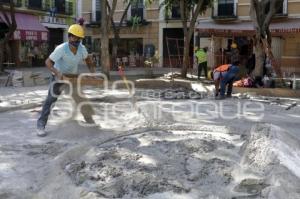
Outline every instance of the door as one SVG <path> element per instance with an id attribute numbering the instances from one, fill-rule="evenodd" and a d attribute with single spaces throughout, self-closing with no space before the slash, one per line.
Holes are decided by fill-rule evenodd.
<path id="1" fill-rule="evenodd" d="M 277 60 L 281 58 L 282 54 L 282 39 L 279 37 L 272 37 L 272 51 L 275 59 L 277 59 Z"/>
<path id="2" fill-rule="evenodd" d="M 50 54 L 54 50 L 56 46 L 61 44 L 62 42 L 63 44 L 63 36 L 64 30 L 62 29 L 49 28 L 48 31 L 49 29 L 49 41 L 48 45 L 49 43 L 48 54 Z"/>

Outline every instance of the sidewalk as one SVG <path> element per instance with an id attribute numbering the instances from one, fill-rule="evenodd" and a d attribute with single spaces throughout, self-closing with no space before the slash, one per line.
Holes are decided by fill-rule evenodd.
<path id="1" fill-rule="evenodd" d="M 279 97 L 283 97 L 300 98 L 300 90 L 295 90 L 284 88 L 252 88 L 234 87 L 233 92 L 236 93 L 248 93 L 252 95 L 268 96 Z M 172 83 L 162 79 L 158 80 L 149 79 L 143 80 L 136 81 L 136 87 L 143 88 L 161 88 L 170 87 L 174 87 L 174 81 Z M 146 68 L 126 68 L 125 71 L 126 78 L 130 80 L 134 80 L 146 78 L 149 78 L 149 70 Z M 49 71 L 46 67 L 34 67 L 30 68 L 17 68 L 16 70 L 24 72 L 28 72 L 37 73 L 41 75 L 42 77 L 46 78 L 50 77 L 51 73 Z M 180 72 L 180 68 L 153 68 L 152 76 L 156 77 L 158 76 L 162 76 L 165 74 L 173 72 Z M 180 80 L 175 78 L 176 86 L 181 86 L 190 88 L 200 82 L 198 82 L 196 78 L 195 81 L 187 80 Z M 117 80 L 121 79 L 118 71 L 110 71 L 111 80 Z M 79 73 L 89 73 L 88 68 L 84 65 L 79 65 Z M 4 82 L 7 80 L 7 76 L 0 76 L 0 85 L 3 85 L 3 80 Z"/>
<path id="2" fill-rule="evenodd" d="M 125 70 L 126 75 L 133 76 L 143 75 L 147 75 L 147 72 L 149 68 L 143 67 L 126 67 Z M 36 67 L 32 67 L 16 68 L 10 68 L 6 70 L 10 70 L 27 71 L 34 72 L 40 72 L 44 74 L 49 73 L 49 70 L 45 67 L 47 66 L 40 66 Z M 156 67 L 151 69 L 153 69 L 153 74 L 155 75 L 159 75 L 167 73 L 176 72 L 180 72 L 180 68 L 170 68 Z M 79 73 L 82 73 L 89 72 L 88 68 L 84 64 L 80 64 L 78 70 L 79 68 Z M 118 71 L 110 71 L 110 75 L 113 76 L 119 76 L 119 75 Z M 97 70 L 99 70 L 99 67 L 97 67 Z"/>
<path id="3" fill-rule="evenodd" d="M 175 72 L 180 72 L 180 68 L 152 68 L 152 74 L 149 70 L 149 68 L 139 67 L 131 68 L 133 67 L 127 67 L 129 68 L 125 68 L 125 74 L 128 79 L 132 79 L 143 78 L 153 76 L 155 77 L 160 76 L 164 74 Z M 31 72 L 34 74 L 40 74 L 43 78 L 48 79 L 51 75 L 51 74 L 48 69 L 44 66 L 39 66 L 41 67 L 34 67 L 16 68 L 12 68 L 6 69 L 6 71 L 15 70 L 25 72 Z M 112 80 L 119 79 L 121 79 L 120 75 L 118 71 L 110 71 L 110 76 Z M 80 66 L 79 64 L 79 73 L 88 73 L 89 71 L 86 65 L 81 64 Z M 6 84 L 5 83 L 7 79 L 7 74 L 4 74 L 0 75 L 0 85 Z M 101 68 L 97 67 L 97 72 L 99 72 Z"/>

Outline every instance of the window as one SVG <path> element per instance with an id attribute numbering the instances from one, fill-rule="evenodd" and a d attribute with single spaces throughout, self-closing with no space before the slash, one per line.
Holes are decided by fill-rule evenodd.
<path id="1" fill-rule="evenodd" d="M 98 26 L 101 22 L 101 1 L 103 0 L 94 0 L 92 4 L 92 8 L 91 21 L 92 24 L 98 24 Z"/>
<path id="2" fill-rule="evenodd" d="M 176 3 L 176 4 L 172 6 L 171 13 L 171 18 L 174 19 L 180 19 L 181 17 L 180 11 L 180 7 L 179 3 Z"/>
<path id="3" fill-rule="evenodd" d="M 234 1 L 232 0 L 219 0 L 218 9 L 218 16 L 233 16 L 234 14 Z"/>
<path id="4" fill-rule="evenodd" d="M 51 10 L 50 9 L 50 0 L 43 0 L 42 6 L 42 10 L 47 11 Z"/>
<path id="5" fill-rule="evenodd" d="M 213 16 L 216 17 L 235 17 L 236 15 L 236 5 L 235 0 L 219 0 L 215 2 L 214 6 L 213 10 L 214 8 Z"/>
<path id="6" fill-rule="evenodd" d="M 0 0 L 0 3 L 10 3 L 10 0 Z"/>
<path id="7" fill-rule="evenodd" d="M 13 2 L 15 3 L 15 7 L 21 7 L 22 5 L 22 0 L 14 0 Z M 10 0 L 0 0 L 0 4 L 1 3 L 9 4 L 10 2 Z"/>
<path id="8" fill-rule="evenodd" d="M 137 0 L 136 3 L 132 4 L 131 7 L 131 17 L 140 17 L 141 20 L 145 19 L 144 18 L 144 4 L 143 0 Z"/>
<path id="9" fill-rule="evenodd" d="M 73 2 L 66 2 L 65 7 L 65 13 L 68 15 L 72 15 L 73 13 Z"/>
<path id="10" fill-rule="evenodd" d="M 42 0 L 28 0 L 28 7 L 30 8 L 34 8 L 41 9 L 42 7 Z"/>
<path id="11" fill-rule="evenodd" d="M 66 13 L 66 1 L 64 0 L 55 0 L 55 5 L 57 13 L 64 14 Z"/>
<path id="12" fill-rule="evenodd" d="M 96 0 L 96 10 L 95 17 L 95 21 L 100 22 L 101 20 L 101 0 Z"/>
<path id="13" fill-rule="evenodd" d="M 119 43 L 118 44 L 118 49 L 117 56 L 120 57 L 126 56 L 130 55 L 130 52 L 136 55 L 137 54 L 141 56 L 143 55 L 143 39 L 141 38 L 135 38 L 131 39 L 120 39 Z M 110 40 L 110 51 L 112 48 L 112 40 Z"/>
<path id="14" fill-rule="evenodd" d="M 287 13 L 287 0 L 284 0 L 283 4 L 282 4 L 278 7 L 277 8 L 276 13 L 275 11 L 275 15 L 286 15 Z M 270 9 L 270 2 L 269 2 L 266 7 L 265 9 L 265 13 L 268 13 Z"/>

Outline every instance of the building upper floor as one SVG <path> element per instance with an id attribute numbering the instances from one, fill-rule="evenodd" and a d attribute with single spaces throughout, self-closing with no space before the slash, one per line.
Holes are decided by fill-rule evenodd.
<path id="1" fill-rule="evenodd" d="M 24 11 L 25 12 L 46 13 L 52 16 L 59 16 L 63 15 L 66 16 L 70 16 L 74 15 L 75 11 L 76 0 L 14 0 L 14 2 L 16 10 Z M 0 3 L 4 5 L 9 5 L 10 0 L 0 0 Z"/>
<path id="2" fill-rule="evenodd" d="M 147 4 L 145 0 L 139 0 L 134 4 L 130 5 L 127 12 L 125 14 L 125 22 L 131 20 L 132 17 L 138 17 L 140 21 L 154 21 L 167 22 L 174 21 L 182 19 L 181 18 L 179 3 L 175 3 L 171 9 L 167 11 L 160 6 L 163 0 L 159 0 L 155 1 L 151 4 Z M 205 19 L 222 20 L 245 19 L 250 19 L 250 0 L 215 0 L 212 8 L 210 8 L 202 15 L 198 18 Z M 100 23 L 101 19 L 101 4 L 102 0 L 77 0 L 77 5 L 78 15 L 85 18 L 86 23 L 91 23 L 96 22 Z M 284 0 L 282 5 L 277 9 L 275 17 L 295 17 L 300 18 L 300 0 Z M 118 0 L 115 12 L 113 17 L 116 22 L 120 21 L 126 9 L 127 5 L 123 0 Z M 109 0 L 110 4 L 111 4 L 113 0 Z"/>
<path id="3" fill-rule="evenodd" d="M 129 5 L 122 0 L 118 0 L 115 11 L 113 17 L 115 22 L 119 22 L 124 14 L 124 23 L 131 21 L 134 16 L 137 20 L 141 22 L 150 21 L 159 21 L 159 1 L 155 1 L 151 4 L 147 4 L 145 0 L 139 0 L 135 3 Z M 100 23 L 101 19 L 101 10 L 102 0 L 77 0 L 77 6 L 78 14 L 77 12 L 78 17 L 84 17 L 86 24 Z M 112 0 L 109 0 L 110 8 L 112 5 Z M 128 5 L 128 9 L 126 9 L 127 7 Z"/>
<path id="4" fill-rule="evenodd" d="M 239 18 L 242 19 L 249 19 L 251 2 L 250 0 L 216 0 L 214 3 L 212 8 L 208 10 L 202 18 L 211 18 L 215 20 L 230 20 Z M 284 0 L 281 6 L 277 7 L 275 17 L 300 17 L 300 0 Z M 266 8 L 265 12 L 269 12 L 269 8 L 267 5 Z"/>

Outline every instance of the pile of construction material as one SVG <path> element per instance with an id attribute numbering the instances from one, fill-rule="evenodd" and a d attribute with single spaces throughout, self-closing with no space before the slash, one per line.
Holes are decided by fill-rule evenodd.
<path id="1" fill-rule="evenodd" d="M 48 84 L 49 80 L 49 76 L 46 76 L 49 74 L 43 74 L 39 72 L 34 73 L 30 71 L 25 71 L 12 70 L 8 71 L 5 71 L 9 73 L 7 79 L 5 86 L 22 87 L 27 87 L 40 85 L 44 85 Z"/>

